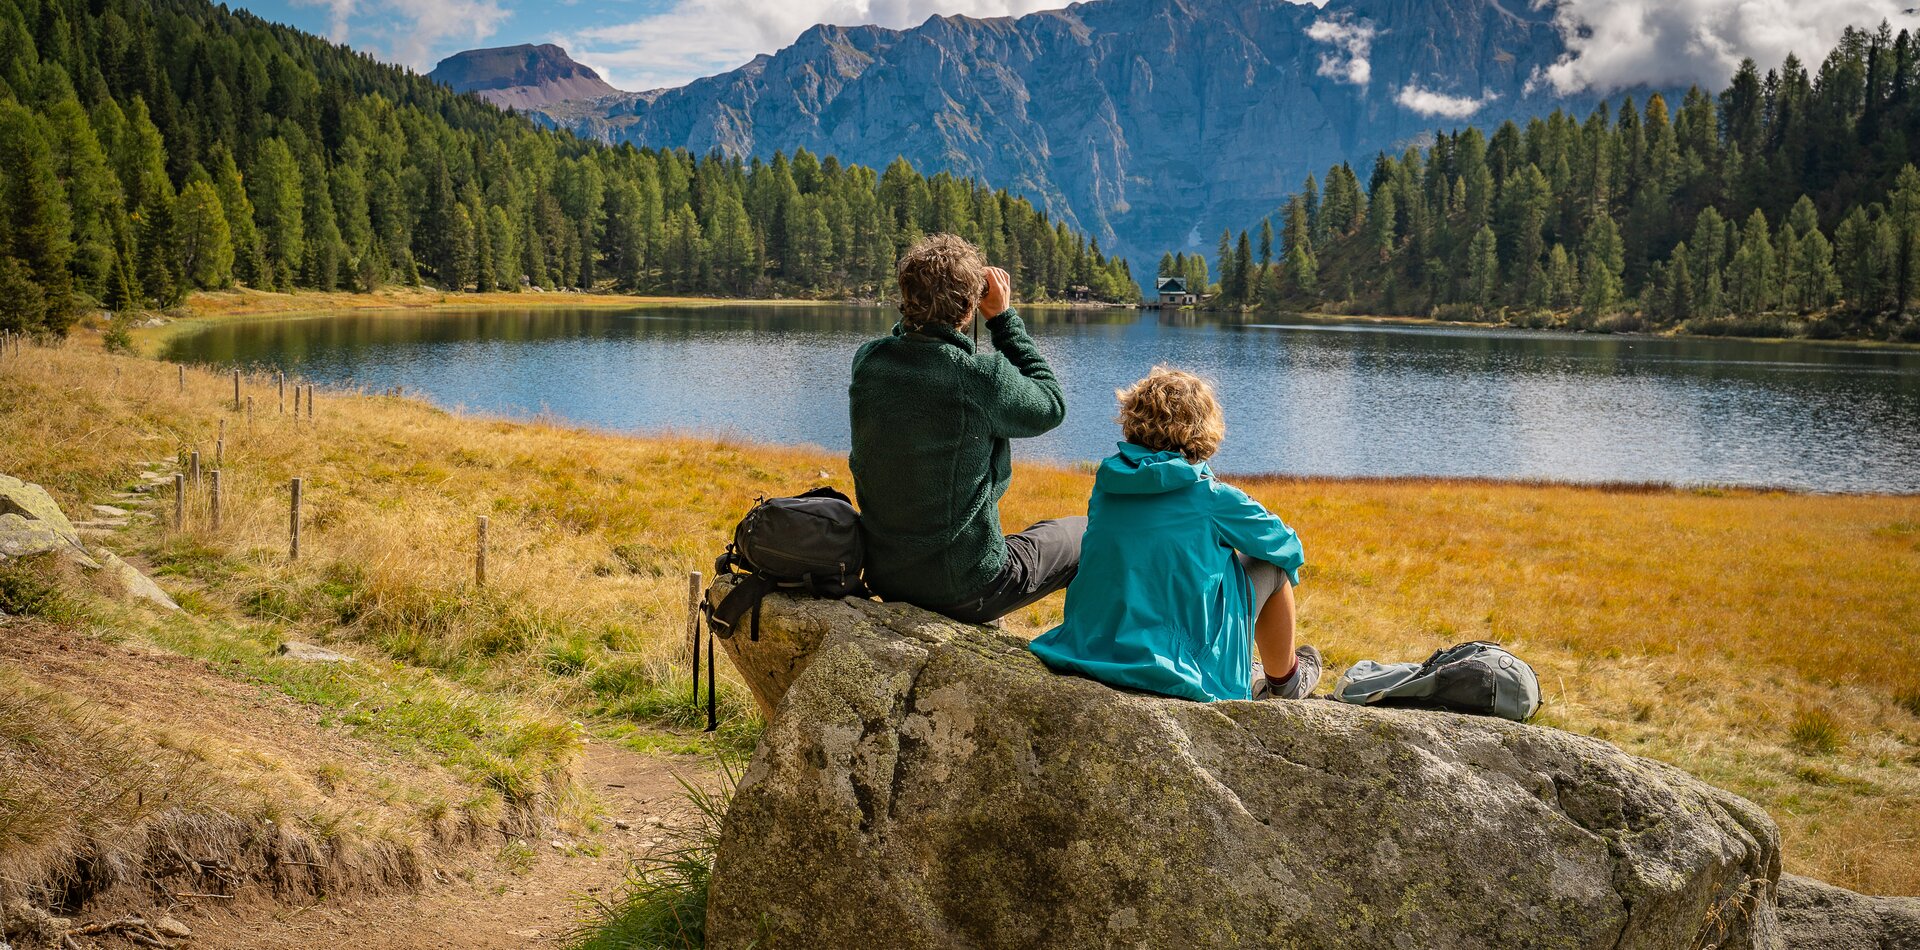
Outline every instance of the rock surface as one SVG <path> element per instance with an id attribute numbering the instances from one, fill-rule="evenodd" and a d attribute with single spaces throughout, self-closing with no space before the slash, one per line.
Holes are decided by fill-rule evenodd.
<path id="1" fill-rule="evenodd" d="M 458 92 L 473 92 L 481 98 L 505 108 L 534 109 L 557 102 L 615 95 L 619 92 L 602 80 L 594 70 L 571 59 L 562 48 L 551 44 L 517 46 L 463 51 L 439 62 L 427 78 L 447 84 Z"/>
<path id="2" fill-rule="evenodd" d="M 1779 917 L 1786 950 L 1920 950 L 1920 899 L 1906 898 L 1870 897 L 1800 876 L 1783 875 L 1778 886 Z"/>
<path id="3" fill-rule="evenodd" d="M 1326 702 L 1200 704 L 1127 693 L 1046 671 L 1016 638 L 905 607 L 858 601 L 800 601 L 778 596 L 766 600 L 759 644 L 737 635 L 728 650 L 787 649 L 818 633 L 818 647 L 797 671 L 726 816 L 708 907 L 711 948 L 871 946 L 877 934 L 896 948 L 1027 947 L 1654 948 L 1778 947 L 1772 889 L 1780 871 L 1777 829 L 1758 807 L 1661 764 L 1628 756 L 1606 743 L 1544 728 L 1434 712 L 1365 709 Z"/>
<path id="4" fill-rule="evenodd" d="M 280 644 L 277 651 L 280 656 L 296 661 L 316 663 L 356 663 L 357 658 L 314 645 L 295 641 L 287 641 Z"/>
<path id="5" fill-rule="evenodd" d="M 166 611 L 176 611 L 180 609 L 178 605 L 158 584 L 111 552 L 103 552 L 100 559 L 102 573 L 111 579 L 126 597 L 146 603 Z"/>
<path id="6" fill-rule="evenodd" d="M 72 524 L 49 494 L 41 487 L 0 473 L 0 558 L 18 558 L 56 552 L 92 569 L 100 565 L 88 552 Z"/>

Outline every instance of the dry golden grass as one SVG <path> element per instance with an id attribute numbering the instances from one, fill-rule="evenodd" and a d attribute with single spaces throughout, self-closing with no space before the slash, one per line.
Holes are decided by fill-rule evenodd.
<path id="1" fill-rule="evenodd" d="M 1785 830 L 1788 868 L 1873 892 L 1920 894 L 1920 889 L 1920 498 L 1590 488 L 1437 481 L 1261 481 L 1245 486 L 1302 532 L 1310 561 L 1299 596 L 1303 632 L 1338 668 L 1359 658 L 1418 659 L 1437 647 L 1477 637 L 1502 640 L 1532 661 L 1544 680 L 1544 723 L 1604 737 L 1633 752 L 1667 760 L 1766 805 Z M 0 470 L 49 485 L 71 507 L 131 480 L 140 460 L 168 458 L 194 444 L 210 455 L 218 419 L 227 418 L 228 525 L 216 534 L 196 507 L 186 532 L 143 534 L 150 558 L 196 611 L 350 643 L 591 722 L 692 722 L 677 657 L 684 635 L 686 571 L 704 570 L 754 496 L 850 482 L 842 456 L 691 438 L 631 438 L 564 427 L 453 416 L 413 400 L 323 393 L 316 422 L 279 417 L 264 383 L 249 386 L 265 409 L 249 426 L 231 411 L 228 379 L 189 370 L 190 393 L 176 394 L 173 367 L 68 346 L 0 367 Z M 1003 509 L 1008 528 L 1083 509 L 1091 479 L 1080 471 L 1022 465 Z M 285 561 L 286 479 L 308 478 L 304 558 Z M 491 517 L 492 583 L 483 591 L 471 583 L 474 518 Z M 1058 617 L 1059 597 L 1023 612 L 1016 625 L 1036 632 Z M 735 692 L 730 711 L 738 721 L 752 715 Z"/>

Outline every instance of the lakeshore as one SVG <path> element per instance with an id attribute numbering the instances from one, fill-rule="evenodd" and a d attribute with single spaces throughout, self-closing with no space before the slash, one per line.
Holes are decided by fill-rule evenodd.
<path id="1" fill-rule="evenodd" d="M 217 531 L 198 513 L 182 532 L 143 522 L 121 533 L 124 555 L 150 569 L 189 610 L 185 621 L 111 613 L 74 623 L 74 636 L 116 638 L 222 663 L 233 656 L 271 688 L 302 699 L 310 689 L 263 657 L 261 643 L 312 638 L 484 701 L 520 738 L 478 753 L 438 753 L 437 727 L 342 719 L 353 736 L 447 761 L 485 786 L 534 789 L 566 772 L 579 747 L 543 737 L 556 716 L 581 722 L 587 734 L 646 756 L 702 750 L 682 659 L 687 571 L 705 569 L 753 497 L 850 482 L 841 454 L 690 436 L 629 436 L 543 421 L 520 422 L 451 413 L 416 399 L 321 391 L 312 421 L 279 415 L 265 378 L 242 379 L 258 400 L 251 426 L 233 409 L 231 377 L 189 367 L 181 394 L 173 366 L 102 352 L 86 332 L 61 349 L 29 348 L 0 371 L 0 471 L 46 485 L 70 511 L 108 500 L 152 460 L 212 446 L 224 419 L 227 521 Z M 1334 670 L 1360 659 L 1419 659 L 1438 646 L 1478 638 L 1503 640 L 1536 665 L 1547 699 L 1541 723 L 1606 738 L 1635 753 L 1668 760 L 1768 807 L 1786 834 L 1789 869 L 1877 893 L 1920 893 L 1920 865 L 1900 836 L 1920 819 L 1920 555 L 1920 498 L 1420 479 L 1249 479 L 1246 487 L 1303 533 L 1310 563 L 1300 591 L 1303 638 L 1323 647 Z M 1091 477 L 1077 468 L 1020 463 L 1002 514 L 1008 528 L 1083 509 Z M 749 748 L 760 725 L 743 690 L 722 680 L 723 746 Z M 298 474 L 308 485 L 302 559 L 285 561 L 286 480 Z M 484 592 L 472 586 L 472 524 L 488 514 L 493 555 Z M 1058 595 L 1008 621 L 1029 636 L 1058 620 Z M 348 706 L 371 698 L 349 692 L 331 700 Z"/>

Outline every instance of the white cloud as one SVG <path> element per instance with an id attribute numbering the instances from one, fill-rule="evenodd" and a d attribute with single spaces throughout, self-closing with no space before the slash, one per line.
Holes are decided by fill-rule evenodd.
<path id="1" fill-rule="evenodd" d="M 322 7 L 328 9 L 329 19 L 328 38 L 336 43 L 346 43 L 349 38 L 349 18 L 354 14 L 356 7 L 356 0 L 293 0 L 297 6 Z"/>
<path id="2" fill-rule="evenodd" d="M 678 0 L 665 10 L 624 23 L 552 35 L 549 39 L 567 48 L 574 58 L 590 66 L 617 87 L 636 91 L 675 85 L 738 67 L 757 55 L 785 47 L 809 27 L 819 23 L 846 25 L 870 24 L 898 28 L 918 25 L 934 14 L 982 17 L 1015 16 L 1063 6 L 1062 0 L 773 0 Z"/>
<path id="3" fill-rule="evenodd" d="M 1307 30 L 1306 35 L 1315 41 L 1333 46 L 1334 50 L 1321 55 L 1317 71 L 1319 75 L 1358 86 L 1365 86 L 1370 82 L 1371 72 L 1369 57 L 1372 41 L 1379 34 L 1371 22 L 1363 20 L 1358 22 L 1342 19 L 1321 19 L 1314 22 Z"/>
<path id="4" fill-rule="evenodd" d="M 1421 115 L 1458 119 L 1470 117 L 1487 104 L 1498 99 L 1499 95 L 1489 90 L 1478 97 L 1453 96 L 1421 87 L 1416 80 L 1400 88 L 1395 97 L 1395 102 L 1401 106 Z"/>
<path id="5" fill-rule="evenodd" d="M 386 42 L 385 59 L 427 72 L 455 44 L 473 45 L 488 39 L 512 13 L 498 0 L 292 0 L 298 6 L 324 8 L 329 14 L 329 39 L 337 43 L 350 43 L 353 23 L 359 21 L 362 31 Z"/>
<path id="6" fill-rule="evenodd" d="M 392 58 L 419 71 L 430 70 L 445 51 L 443 44 L 457 43 L 464 47 L 478 44 L 494 34 L 501 23 L 513 14 L 496 0 L 382 0 L 404 23 L 395 27 L 390 42 Z"/>
<path id="7" fill-rule="evenodd" d="M 1742 58 L 1751 57 L 1764 69 L 1778 65 L 1790 51 L 1813 69 L 1830 50 L 1846 25 L 1873 27 L 1885 18 L 1898 28 L 1917 19 L 1902 11 L 1911 0 L 1533 0 L 1534 9 L 1555 6 L 1554 20 L 1569 50 L 1559 61 L 1534 74 L 1527 88 L 1548 86 L 1562 95 L 1589 89 L 1602 92 L 1639 84 L 1659 86 L 1697 84 L 1710 89 L 1725 85 Z"/>

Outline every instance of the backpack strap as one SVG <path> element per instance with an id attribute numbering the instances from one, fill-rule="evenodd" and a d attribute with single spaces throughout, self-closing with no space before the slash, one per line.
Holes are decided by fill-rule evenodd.
<path id="1" fill-rule="evenodd" d="M 755 624 L 754 637 L 757 641 L 758 606 L 761 600 L 777 586 L 775 581 L 763 575 L 742 575 L 732 590 L 723 598 L 719 604 L 708 611 L 708 619 L 714 635 L 726 640 L 734 635 L 739 621 L 749 610 L 753 611 Z"/>

